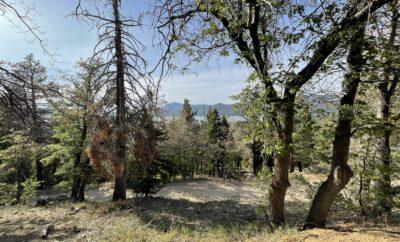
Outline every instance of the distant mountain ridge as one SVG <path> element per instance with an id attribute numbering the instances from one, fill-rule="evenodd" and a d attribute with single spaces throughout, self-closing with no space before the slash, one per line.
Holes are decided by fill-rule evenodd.
<path id="1" fill-rule="evenodd" d="M 328 113 L 332 113 L 336 112 L 339 104 L 339 100 L 340 96 L 334 95 L 324 94 L 322 95 L 303 96 L 305 102 L 311 105 L 311 112 L 314 112 L 318 110 L 322 110 Z M 228 104 L 218 103 L 213 105 L 205 104 L 195 104 L 191 105 L 193 111 L 197 112 L 196 115 L 201 117 L 205 116 L 210 108 L 216 109 L 222 117 L 223 114 L 228 117 L 241 116 L 233 110 L 233 104 Z M 183 103 L 174 102 L 168 103 L 163 106 L 162 109 L 166 117 L 180 116 L 179 115 L 183 107 Z"/>
<path id="2" fill-rule="evenodd" d="M 205 116 L 210 108 L 216 109 L 219 113 L 221 115 L 230 116 L 234 116 L 238 115 L 233 109 L 233 104 L 228 104 L 218 103 L 213 105 L 203 104 L 195 104 L 191 105 L 193 111 L 196 112 L 196 116 Z M 167 117 L 178 116 L 179 116 L 184 104 L 176 102 L 171 102 L 173 103 L 168 103 L 163 106 L 162 109 Z"/>

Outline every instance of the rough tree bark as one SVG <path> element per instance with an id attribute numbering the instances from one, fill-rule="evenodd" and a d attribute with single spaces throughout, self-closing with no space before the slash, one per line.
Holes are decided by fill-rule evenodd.
<path id="1" fill-rule="evenodd" d="M 260 33 L 264 33 L 262 29 L 262 25 L 268 22 L 260 13 L 261 8 L 260 1 L 254 0 L 248 0 L 248 21 L 246 27 L 233 24 L 237 21 L 242 22 L 245 16 L 241 13 L 227 17 L 225 13 L 220 10 L 223 3 L 219 1 L 204 1 L 210 8 L 199 8 L 196 1 L 193 7 L 182 13 L 182 6 L 188 5 L 182 3 L 178 4 L 174 1 L 165 1 L 164 7 L 168 15 L 167 22 L 161 22 L 161 28 L 168 28 L 169 35 L 178 38 L 175 34 L 181 31 L 175 29 L 182 24 L 174 22 L 183 20 L 189 23 L 191 17 L 195 16 L 195 14 L 207 12 L 220 22 L 225 29 L 228 37 L 235 46 L 235 51 L 239 52 L 241 56 L 257 73 L 264 85 L 266 95 L 265 104 L 270 107 L 276 108 L 275 113 L 271 115 L 271 119 L 274 119 L 273 125 L 282 144 L 282 151 L 276 154 L 276 167 L 275 174 L 272 180 L 270 195 L 271 217 L 273 223 L 279 226 L 284 223 L 283 207 L 286 190 L 289 185 L 288 176 L 291 160 L 291 149 L 293 125 L 293 118 L 294 112 L 293 107 L 296 94 L 301 88 L 306 83 L 310 80 L 321 67 L 325 61 L 343 40 L 345 36 L 345 32 L 361 23 L 366 21 L 366 16 L 392 0 L 348 1 L 346 9 L 347 13 L 339 23 L 333 25 L 329 33 L 317 41 L 314 46 L 316 47 L 306 65 L 296 74 L 291 78 L 284 82 L 284 96 L 282 99 L 275 88 L 275 83 L 269 77 L 269 57 L 268 45 L 264 44 L 260 37 Z M 242 1 L 238 1 L 238 9 L 243 10 L 244 6 Z M 179 6 L 175 14 L 175 6 Z M 233 16 L 233 21 L 230 19 Z"/>
<path id="2" fill-rule="evenodd" d="M 347 59 L 349 70 L 345 77 L 343 85 L 343 95 L 340 101 L 339 112 L 333 144 L 333 149 L 331 171 L 326 181 L 321 184 L 314 198 L 303 229 L 308 229 L 318 227 L 325 227 L 326 222 L 331 205 L 336 195 L 346 186 L 353 174 L 351 169 L 347 164 L 349 153 L 350 142 L 353 114 L 351 109 L 354 103 L 358 87 L 361 80 L 361 72 L 365 61 L 362 54 L 365 31 L 365 24 L 361 24 L 363 25 L 356 28 L 351 40 L 350 50 Z"/>
<path id="3" fill-rule="evenodd" d="M 71 193 L 70 197 L 72 201 L 79 201 L 78 198 L 78 193 L 79 187 L 81 183 L 81 175 L 79 170 L 78 170 L 80 165 L 81 159 L 81 151 L 78 151 L 75 157 L 74 166 L 74 176 L 72 186 Z"/>
<path id="4" fill-rule="evenodd" d="M 116 146 L 115 183 L 113 197 L 113 201 L 122 200 L 126 199 L 126 168 L 125 170 L 126 162 L 126 150 L 125 127 L 125 115 L 126 111 L 125 102 L 124 73 L 124 57 L 122 43 L 122 25 L 120 19 L 120 14 L 119 10 L 120 0 L 113 0 L 114 26 L 115 35 L 114 39 L 115 43 L 116 69 L 116 107 L 117 111 L 116 116 L 116 139 L 117 137 Z"/>
<path id="5" fill-rule="evenodd" d="M 399 17 L 398 4 L 394 2 L 392 6 L 393 10 L 390 26 L 391 29 L 389 39 L 386 45 L 385 50 L 386 57 L 383 79 L 378 85 L 379 95 L 379 106 L 377 112 L 377 117 L 381 122 L 382 126 L 379 127 L 381 131 L 378 138 L 378 163 L 376 167 L 376 174 L 378 175 L 377 179 L 374 179 L 373 184 L 374 190 L 378 193 L 374 202 L 374 209 L 375 215 L 382 215 L 380 214 L 391 212 L 393 205 L 393 200 L 391 184 L 391 177 L 390 173 L 391 153 L 390 141 L 392 132 L 392 126 L 390 121 L 391 105 L 391 100 L 398 83 L 399 75 L 393 72 L 392 68 L 393 64 L 392 56 L 391 52 L 393 51 L 398 25 Z"/>
<path id="6" fill-rule="evenodd" d="M 91 169 L 90 164 L 89 158 L 86 158 L 84 162 L 82 163 L 81 164 L 81 169 L 84 175 L 81 179 L 80 185 L 78 189 L 77 201 L 84 201 L 85 199 L 85 190 L 88 178 L 88 175 Z"/>
<path id="7" fill-rule="evenodd" d="M 278 112 L 278 118 L 281 120 L 276 122 L 276 126 L 278 127 L 278 136 L 283 146 L 282 150 L 278 151 L 276 157 L 275 168 L 275 172 L 271 182 L 271 189 L 269 193 L 270 213 L 272 223 L 277 226 L 282 226 L 284 223 L 284 202 L 285 196 L 287 189 L 290 185 L 289 178 L 289 170 L 291 162 L 292 157 L 291 155 L 292 151 L 292 147 L 291 147 L 293 139 L 292 138 L 294 122 L 294 103 L 295 95 L 290 95 L 285 103 L 281 104 L 280 108 Z M 280 123 L 284 124 L 281 127 Z"/>

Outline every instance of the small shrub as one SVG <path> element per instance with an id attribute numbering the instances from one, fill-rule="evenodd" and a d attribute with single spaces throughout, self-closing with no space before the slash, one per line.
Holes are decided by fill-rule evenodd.
<path id="1" fill-rule="evenodd" d="M 15 199 L 15 195 L 17 190 L 15 185 L 14 184 L 0 183 L 0 205 L 9 205 L 13 203 Z"/>
<path id="2" fill-rule="evenodd" d="M 30 201 L 36 200 L 37 196 L 37 189 L 40 185 L 40 182 L 32 178 L 28 178 L 25 182 L 22 183 L 23 188 L 23 192 L 21 197 L 21 201 L 24 203 L 26 203 Z"/>
<path id="3" fill-rule="evenodd" d="M 256 179 L 255 184 L 259 189 L 261 191 L 266 191 L 261 197 L 257 204 L 256 211 L 256 213 L 266 216 L 267 222 L 269 222 L 269 217 L 268 212 L 269 206 L 269 202 L 268 195 L 269 197 L 268 191 L 270 191 L 270 188 L 271 180 L 273 176 L 273 172 L 271 172 L 268 168 L 264 167 L 258 173 Z"/>
<path id="4" fill-rule="evenodd" d="M 132 187 L 134 192 L 138 194 L 144 195 L 147 197 L 152 194 L 154 194 L 158 191 L 160 182 L 159 180 L 152 177 L 145 177 L 135 182 Z"/>

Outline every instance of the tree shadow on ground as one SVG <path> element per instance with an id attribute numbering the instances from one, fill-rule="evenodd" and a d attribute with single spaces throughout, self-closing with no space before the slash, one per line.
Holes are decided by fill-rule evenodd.
<path id="1" fill-rule="evenodd" d="M 263 216 L 256 213 L 255 206 L 248 204 L 243 204 L 233 200 L 201 202 L 193 202 L 186 200 L 180 200 L 158 197 L 150 197 L 148 198 L 135 198 L 132 202 L 131 211 L 137 215 L 143 222 L 161 231 L 166 232 L 173 228 L 196 230 L 201 230 L 211 226 L 212 228 L 221 227 L 226 230 L 235 229 L 248 226 L 257 223 L 264 224 Z"/>
<path id="2" fill-rule="evenodd" d="M 373 216 L 362 216 L 356 213 L 347 212 L 347 217 L 344 212 L 335 215 L 336 219 L 335 220 L 335 224 L 327 227 L 339 232 L 382 232 L 393 235 L 400 235 L 400 211 L 393 211 L 392 214 L 388 214 L 382 217 L 377 218 Z"/>
<path id="3" fill-rule="evenodd" d="M 285 215 L 286 223 L 288 227 L 293 227 L 298 229 L 302 228 L 310 206 L 310 202 L 307 202 L 303 200 L 291 200 L 285 202 Z"/>
<path id="4" fill-rule="evenodd" d="M 159 230 L 164 232 L 177 227 L 185 229 L 198 230 L 208 227 L 221 227 L 226 230 L 249 227 L 250 226 L 262 229 L 267 227 L 266 218 L 262 213 L 257 212 L 257 205 L 244 204 L 234 200 L 215 201 L 203 202 L 193 202 L 186 200 L 181 200 L 159 197 L 149 197 L 147 198 L 137 198 L 133 199 L 129 207 L 143 222 L 152 226 Z M 300 229 L 302 227 L 309 208 L 309 202 L 301 201 L 286 201 L 285 215 L 287 226 Z"/>
<path id="5" fill-rule="evenodd" d="M 70 240 L 74 239 L 78 234 L 74 232 L 73 227 L 69 227 L 64 225 L 72 219 L 68 216 L 55 219 L 51 218 L 29 217 L 20 212 L 16 212 L 10 216 L 16 216 L 12 219 L 6 219 L 0 222 L 0 242 L 17 241 L 35 241 L 40 240 L 40 234 L 43 228 L 51 224 L 55 225 L 55 228 L 49 232 L 48 239 L 53 240 L 59 241 L 66 240 Z M 47 204 L 46 209 L 51 209 L 59 204 L 53 204 L 48 206 Z"/>
<path id="6" fill-rule="evenodd" d="M 20 242 L 31 241 L 35 239 L 38 239 L 38 233 L 36 232 L 31 232 L 22 235 L 12 234 L 0 234 L 0 241 L 7 242 Z"/>

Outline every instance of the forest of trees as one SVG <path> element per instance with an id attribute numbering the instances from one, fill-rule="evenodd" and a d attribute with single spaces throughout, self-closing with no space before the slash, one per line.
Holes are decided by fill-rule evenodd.
<path id="1" fill-rule="evenodd" d="M 31 54 L 16 63 L 0 62 L 0 205 L 23 204 L 36 197 L 37 191 L 52 189 L 69 189 L 71 201 L 84 201 L 88 185 L 110 181 L 114 182 L 113 201 L 127 200 L 127 188 L 140 195 L 151 196 L 162 186 L 178 179 L 193 179 L 199 175 L 229 179 L 239 179 L 247 172 L 269 174 L 264 182 L 269 185 L 266 217 L 272 227 L 285 225 L 285 200 L 287 189 L 291 186 L 290 172 L 328 164 L 330 168 L 329 174 L 316 190 L 304 224 L 304 229 L 326 226 L 331 207 L 346 186 L 354 189 L 352 204 L 362 216 L 380 217 L 400 207 L 398 179 L 400 168 L 399 122 L 400 116 L 398 83 L 400 76 L 399 2 L 395 0 L 301 1 L 231 0 L 165 0 L 151 1 L 151 10 L 132 17 L 121 15 L 124 0 L 103 0 L 100 7 L 98 1 L 78 1 L 71 10 L 76 19 L 85 21 L 97 31 L 98 41 L 91 56 L 77 60 L 74 73 L 50 79 L 46 67 Z M 210 108 L 204 120 L 197 119 L 188 99 L 184 100 L 183 108 L 179 116 L 169 118 L 164 115 L 161 108 L 164 102 L 160 92 L 161 83 L 174 71 L 187 70 L 200 63 L 205 65 L 212 56 L 233 59 L 237 66 L 251 71 L 241 93 L 234 93 L 235 107 L 244 120 L 232 121 Z M 151 26 L 155 35 L 153 47 L 163 51 L 153 67 L 144 54 L 144 45 L 134 33 L 142 25 Z M 0 11 L 15 11 L 21 22 L 41 44 L 42 39 L 24 16 L 6 0 L 0 0 Z"/>

